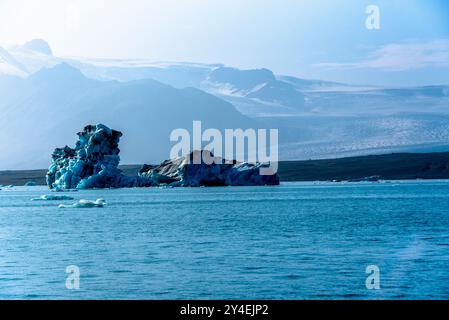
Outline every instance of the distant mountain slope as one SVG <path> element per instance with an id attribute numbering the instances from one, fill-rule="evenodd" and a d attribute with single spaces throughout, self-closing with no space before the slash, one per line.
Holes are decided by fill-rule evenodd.
<path id="1" fill-rule="evenodd" d="M 242 113 L 251 117 L 265 115 L 292 115 L 305 114 L 340 115 L 373 113 L 380 114 L 391 114 L 399 112 L 434 112 L 449 113 L 449 86 L 438 86 L 403 88 L 378 88 L 370 86 L 354 85 L 318 80 L 308 80 L 290 76 L 278 75 L 267 69 L 242 70 L 217 64 L 209 64 L 178 62 L 151 62 L 142 60 L 63 58 L 53 56 L 50 46 L 44 41 L 39 39 L 30 41 L 24 45 L 11 48 L 7 51 L 0 49 L 0 74 L 12 74 L 24 76 L 55 65 L 64 62 L 78 69 L 87 77 L 99 80 L 116 80 L 121 82 L 148 79 L 153 79 L 177 88 L 194 87 L 215 95 L 233 104 Z"/>
<path id="2" fill-rule="evenodd" d="M 210 82 L 220 84 L 227 84 L 230 88 L 236 92 L 240 92 L 243 94 L 254 90 L 254 89 L 262 84 L 268 83 L 276 81 L 274 74 L 268 69 L 246 70 L 241 70 L 233 68 L 225 67 L 219 67 L 214 70 L 209 74 L 208 79 Z"/>
<path id="3" fill-rule="evenodd" d="M 106 80 L 128 81 L 151 78 L 179 88 L 194 87 L 215 95 L 231 103 L 242 113 L 251 117 L 270 115 L 325 115 L 393 114 L 399 112 L 430 112 L 449 113 L 449 86 L 418 87 L 408 88 L 379 88 L 362 85 L 358 86 L 318 80 L 307 80 L 289 76 L 279 76 L 267 69 L 241 70 L 220 65 L 212 65 L 185 63 L 157 63 L 151 64 L 144 61 L 103 61 L 64 60 L 68 63 L 78 68 L 89 77 Z"/>
<path id="4" fill-rule="evenodd" d="M 21 76 L 23 77 L 29 74 L 26 68 L 19 62 L 7 51 L 4 48 L 0 47 L 0 75 L 8 75 Z"/>
<path id="5" fill-rule="evenodd" d="M 142 80 L 123 83 L 115 81 L 103 82 L 86 78 L 77 69 L 65 64 L 49 69 L 44 69 L 26 79 L 10 78 L 8 82 L 15 80 L 15 86 L 9 90 L 5 90 L 0 77 L 0 90 L 4 95 L 0 101 L 0 124 L 3 133 L 0 137 L 0 150 L 6 150 L 0 154 L 0 168 L 37 168 L 49 165 L 51 152 L 55 147 L 73 144 L 77 140 L 75 135 L 85 124 L 101 122 L 124 132 L 121 144 L 123 163 L 133 163 L 156 162 L 168 158 L 170 149 L 169 133 L 176 128 L 192 128 L 192 120 L 201 120 L 205 128 L 210 127 L 216 128 L 255 127 L 254 122 L 243 116 L 230 104 L 204 92 L 194 88 L 177 89 L 153 80 Z"/>
<path id="6" fill-rule="evenodd" d="M 23 47 L 32 51 L 38 52 L 46 55 L 53 56 L 53 53 L 48 43 L 41 39 L 34 39 L 24 44 Z"/>
<path id="7" fill-rule="evenodd" d="M 304 111 L 304 95 L 291 84 L 287 82 L 278 80 L 273 73 L 269 69 L 247 70 L 239 70 L 234 68 L 224 67 L 214 69 L 202 84 L 202 88 L 209 92 L 216 94 L 224 98 L 231 97 L 244 98 L 243 103 L 253 102 L 254 103 L 259 102 L 269 104 L 273 106 L 275 111 L 276 106 L 290 108 L 297 111 Z M 233 102 L 239 105 L 239 101 L 233 100 Z"/>
<path id="8" fill-rule="evenodd" d="M 42 153 L 42 146 L 33 142 L 38 141 L 53 147 L 71 142 L 76 131 L 87 122 L 99 121 L 134 133 L 124 136 L 124 151 L 142 148 L 141 142 L 149 146 L 135 159 L 130 152 L 123 153 L 125 163 L 141 162 L 141 158 L 151 156 L 158 160 L 166 159 L 166 146 L 160 145 L 158 139 L 152 140 L 155 136 L 166 137 L 170 129 L 177 126 L 190 127 L 194 118 L 202 119 L 218 128 L 244 126 L 248 123 L 257 128 L 261 126 L 279 128 L 280 158 L 286 160 L 326 158 L 393 152 L 432 150 L 448 150 L 449 140 L 449 85 L 396 88 L 380 88 L 362 85 L 351 85 L 329 81 L 301 79 L 296 77 L 275 74 L 267 69 L 242 70 L 221 65 L 183 62 L 151 62 L 144 60 L 66 58 L 54 56 L 50 47 L 41 39 L 0 51 L 0 124 L 4 133 L 0 138 L 0 146 L 9 152 L 0 153 L 0 165 L 31 167 L 48 160 L 48 150 Z M 37 128 L 32 140 L 26 128 Z M 145 127 L 145 134 L 139 136 L 137 126 Z"/>

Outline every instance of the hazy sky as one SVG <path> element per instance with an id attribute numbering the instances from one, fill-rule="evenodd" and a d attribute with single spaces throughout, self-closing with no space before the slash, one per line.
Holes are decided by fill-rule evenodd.
<path id="1" fill-rule="evenodd" d="M 310 78 L 318 78 L 355 83 L 409 85 L 442 83 L 449 84 L 449 1 L 445 0 L 275 0 L 84 0 L 27 0 L 0 0 L 0 45 L 23 43 L 36 37 L 48 41 L 56 55 L 107 58 L 143 58 L 156 61 L 190 61 L 212 63 L 220 63 L 243 68 L 267 67 L 278 73 Z M 380 30 L 369 30 L 364 26 L 368 15 L 365 11 L 368 5 L 377 5 L 380 10 Z"/>

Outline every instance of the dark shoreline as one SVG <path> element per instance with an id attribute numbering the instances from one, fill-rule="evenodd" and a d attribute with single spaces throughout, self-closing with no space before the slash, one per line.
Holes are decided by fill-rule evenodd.
<path id="1" fill-rule="evenodd" d="M 385 180 L 439 179 L 449 179 L 449 152 L 444 152 L 440 153 L 402 153 L 330 159 L 299 161 L 280 161 L 278 173 L 282 181 L 339 181 L 361 179 L 366 177 L 377 176 Z M 33 181 L 40 185 L 45 185 L 45 179 L 46 169 L 39 169 L 37 170 L 14 170 L 0 171 L 0 185 L 15 185 L 19 186 L 23 185 L 29 181 Z M 141 167 L 141 165 L 124 165 L 120 167 L 126 175 L 135 175 Z"/>

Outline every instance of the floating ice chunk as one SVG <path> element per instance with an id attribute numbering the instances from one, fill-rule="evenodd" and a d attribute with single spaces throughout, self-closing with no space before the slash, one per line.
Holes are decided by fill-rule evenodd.
<path id="1" fill-rule="evenodd" d="M 24 186 L 29 186 L 27 187 L 33 186 L 37 186 L 37 183 L 34 181 L 29 181 L 27 182 L 26 182 Z"/>
<path id="2" fill-rule="evenodd" d="M 74 198 L 68 196 L 62 195 L 43 195 L 39 197 L 31 199 L 31 201 L 47 201 L 64 200 L 73 200 Z"/>
<path id="3" fill-rule="evenodd" d="M 83 189 L 151 186 L 153 181 L 137 176 L 125 176 L 118 167 L 120 161 L 118 144 L 122 133 L 111 129 L 101 124 L 84 126 L 83 131 L 77 134 L 79 138 L 74 148 L 67 147 L 55 149 L 52 155 L 53 163 L 49 168 L 46 177 L 48 186 L 52 189 Z"/>
<path id="4" fill-rule="evenodd" d="M 225 160 L 219 157 L 215 157 L 209 150 L 196 150 L 183 157 L 165 161 L 158 166 L 144 165 L 137 176 L 126 176 L 118 167 L 120 161 L 118 144 L 122 133 L 111 129 L 101 124 L 84 126 L 83 131 L 77 134 L 79 138 L 74 148 L 67 147 L 55 149 L 52 155 L 53 162 L 49 168 L 46 177 L 48 186 L 52 189 L 84 189 L 134 187 L 145 187 L 169 185 L 174 187 L 231 186 L 279 185 L 279 178 L 278 174 L 268 175 L 260 175 L 260 170 L 270 166 L 265 163 L 242 163 L 232 160 Z M 202 161 L 206 158 L 213 161 Z"/>
<path id="5" fill-rule="evenodd" d="M 167 185 L 177 187 L 225 186 L 247 186 L 270 185 L 279 185 L 279 177 L 277 174 L 269 175 L 260 175 L 260 169 L 268 166 L 268 164 L 262 163 L 242 163 L 232 160 L 225 160 L 219 157 L 215 157 L 209 150 L 196 150 L 186 156 L 175 159 L 165 161 L 158 166 L 144 165 L 139 172 L 139 176 L 153 181 L 153 185 L 162 186 Z M 204 159 L 214 160 L 207 164 Z"/>
<path id="6" fill-rule="evenodd" d="M 94 201 L 82 199 L 78 201 L 78 202 L 71 205 L 67 205 L 61 204 L 60 203 L 59 208 L 99 208 L 103 207 L 106 203 L 107 202 L 103 199 L 100 198 Z"/>

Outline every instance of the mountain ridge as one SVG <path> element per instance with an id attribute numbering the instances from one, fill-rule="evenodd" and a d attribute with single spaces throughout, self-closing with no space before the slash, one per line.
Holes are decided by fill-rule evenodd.
<path id="1" fill-rule="evenodd" d="M 279 157 L 283 160 L 313 159 L 398 151 L 409 151 L 444 147 L 449 139 L 449 85 L 387 88 L 350 85 L 331 81 L 309 80 L 276 74 L 267 69 L 242 70 L 219 64 L 151 62 L 144 60 L 61 58 L 19 46 L 8 50 L 11 57 L 27 69 L 26 76 L 1 72 L 19 70 L 0 58 L 0 113 L 0 124 L 6 134 L 0 138 L 0 147 L 12 149 L 28 149 L 15 154 L 15 159 L 5 154 L 0 155 L 0 168 L 25 166 L 28 157 L 41 163 L 47 161 L 48 153 L 35 145 L 19 146 L 29 139 L 24 128 L 38 126 L 35 139 L 52 141 L 52 147 L 64 142 L 57 139 L 63 130 L 73 130 L 93 121 L 105 122 L 124 131 L 134 131 L 129 137 L 129 162 L 149 162 L 153 156 L 159 161 L 168 157 L 160 151 L 168 148 L 152 138 L 155 136 L 167 137 L 171 127 L 191 128 L 191 120 L 204 120 L 206 124 L 216 128 L 235 128 L 242 126 L 279 129 Z M 145 143 L 129 119 L 136 116 L 135 123 L 144 128 L 155 154 L 145 151 L 146 159 L 133 159 L 132 150 L 139 148 L 138 143 Z M 136 136 L 136 143 L 130 140 Z M 147 124 L 142 118 L 147 117 Z"/>
<path id="2" fill-rule="evenodd" d="M 178 89 L 151 79 L 128 82 L 108 81 L 100 81 L 87 78 L 74 68 L 68 65 L 60 65 L 55 67 L 41 70 L 32 77 L 18 80 L 15 90 L 2 90 L 0 80 L 0 91 L 5 94 L 0 104 L 0 111 L 3 115 L 0 120 L 0 124 L 6 134 L 0 136 L 0 149 L 9 151 L 0 155 L 0 168 L 24 168 L 32 166 L 42 167 L 50 161 L 51 150 L 72 140 L 73 132 L 87 123 L 103 122 L 126 133 L 126 138 L 123 145 L 125 162 L 138 162 L 159 161 L 167 158 L 170 150 L 169 134 L 174 128 L 191 128 L 193 120 L 202 120 L 204 127 L 222 128 L 237 125 L 241 127 L 254 127 L 253 120 L 243 116 L 229 103 L 200 90 L 193 88 Z"/>

